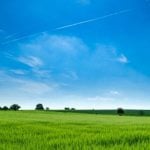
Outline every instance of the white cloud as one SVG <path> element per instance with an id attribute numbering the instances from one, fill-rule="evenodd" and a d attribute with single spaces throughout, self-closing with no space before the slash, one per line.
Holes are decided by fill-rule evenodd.
<path id="1" fill-rule="evenodd" d="M 82 64 L 87 62 L 88 61 L 86 60 L 91 58 L 87 58 L 89 53 L 89 49 L 87 45 L 80 38 L 72 36 L 54 35 L 50 35 L 45 33 L 41 35 L 27 43 L 20 44 L 18 49 L 21 49 L 22 58 L 21 56 L 18 60 L 23 63 L 28 65 L 28 66 L 36 68 L 40 67 L 41 68 L 45 68 L 51 71 L 52 75 L 57 69 L 57 73 L 54 78 L 64 73 L 63 71 L 66 69 L 70 70 L 74 70 L 80 62 L 82 67 L 83 66 Z M 43 76 L 42 74 L 48 74 L 50 75 L 49 71 L 48 72 L 43 70 L 34 70 L 34 72 L 38 72 L 39 73 Z M 77 79 L 77 74 L 78 72 L 75 73 L 69 73 L 72 78 Z M 37 56 L 35 57 L 30 57 L 28 56 Z"/>
<path id="2" fill-rule="evenodd" d="M 115 57 L 116 59 L 117 52 L 116 48 L 114 46 L 108 45 L 104 45 L 98 44 L 97 43 L 96 48 L 93 54 L 94 54 L 93 57 L 94 55 L 94 59 L 98 59 L 104 62 L 105 61 L 113 61 L 114 59 Z"/>
<path id="3" fill-rule="evenodd" d="M 36 98 L 36 95 L 41 95 L 41 96 L 46 94 L 47 93 L 55 92 L 53 91 L 58 88 L 59 88 L 59 84 L 56 84 L 58 83 L 47 81 L 49 82 L 44 82 L 30 79 L 26 79 L 13 77 L 7 74 L 8 73 L 4 71 L 0 71 L 0 81 L 1 89 L 0 93 L 4 95 L 5 93 L 9 93 L 5 95 L 7 96 L 12 95 L 22 95 L 23 97 L 30 96 L 28 97 L 35 96 Z"/>
<path id="4" fill-rule="evenodd" d="M 111 92 L 110 90 L 110 95 L 115 96 L 117 96 L 121 94 L 117 91 L 112 90 Z"/>
<path id="5" fill-rule="evenodd" d="M 44 61 L 52 62 L 53 61 L 57 63 L 59 62 L 64 63 L 67 61 L 68 63 L 68 58 L 70 61 L 72 57 L 78 57 L 84 53 L 85 54 L 88 50 L 88 48 L 84 42 L 79 38 L 72 36 L 54 35 L 50 35 L 46 33 L 34 39 L 29 43 L 23 44 L 20 45 L 19 49 L 21 49 L 23 54 L 27 56 L 30 55 L 36 56 L 40 58 Z"/>
<path id="6" fill-rule="evenodd" d="M 16 74 L 21 75 L 25 75 L 27 71 L 18 69 L 11 69 L 10 71 Z"/>
<path id="7" fill-rule="evenodd" d="M 56 35 L 45 35 L 45 38 L 44 36 L 45 41 L 43 41 L 44 43 L 42 44 L 46 44 L 47 48 L 48 46 L 50 51 L 51 48 L 51 50 L 56 51 L 72 54 L 76 54 L 77 52 L 86 51 L 87 49 L 87 47 L 81 39 L 73 36 L 66 36 L 58 35 L 60 36 Z"/>
<path id="8" fill-rule="evenodd" d="M 90 55 L 90 59 L 89 62 L 94 65 L 92 65 L 92 66 L 99 69 L 101 68 L 101 70 L 106 71 L 104 72 L 109 71 L 114 72 L 119 69 L 120 69 L 118 65 L 116 64 L 116 60 L 118 63 L 118 53 L 119 53 L 116 47 L 109 45 L 107 45 L 97 44 L 95 50 L 94 49 Z M 115 69 L 117 70 L 114 70 Z"/>
<path id="9" fill-rule="evenodd" d="M 42 60 L 36 57 L 32 56 L 22 57 L 22 56 L 17 59 L 18 61 L 31 67 L 38 67 L 43 65 L 43 62 L 41 61 Z"/>
<path id="10" fill-rule="evenodd" d="M 64 63 L 63 61 L 67 61 L 67 62 L 71 60 L 71 58 L 80 58 L 80 56 L 83 56 L 82 60 L 85 59 L 89 61 L 94 61 L 100 63 L 108 63 L 117 61 L 121 63 L 128 63 L 128 61 L 127 57 L 123 54 L 122 53 L 119 57 L 118 51 L 114 46 L 108 45 L 97 44 L 95 45 L 97 46 L 92 49 L 85 44 L 83 40 L 79 38 L 74 36 L 54 35 L 50 35 L 46 33 L 45 33 L 33 40 L 29 43 L 21 45 L 21 48 L 24 54 L 28 56 L 30 54 L 37 56 L 43 60 L 54 61 L 59 60 L 59 62 Z M 21 61 L 32 66 L 35 64 L 31 61 L 38 62 L 37 59 L 31 57 L 27 58 L 21 57 Z M 27 63 L 29 62 L 26 60 L 30 60 L 31 63 Z M 37 63 L 37 65 L 38 65 L 42 63 Z"/>
<path id="11" fill-rule="evenodd" d="M 123 54 L 120 55 L 119 52 L 116 47 L 109 45 L 103 45 L 97 44 L 97 48 L 96 49 L 94 54 L 93 52 L 93 59 L 96 60 L 94 61 L 99 60 L 99 63 L 106 64 L 110 64 L 110 61 L 112 65 L 112 62 L 116 62 L 117 60 L 117 62 L 125 64 L 129 62 L 128 58 Z"/>
<path id="12" fill-rule="evenodd" d="M 50 78 L 51 76 L 51 71 L 49 70 L 40 69 L 36 68 L 33 68 L 32 71 L 33 72 L 35 76 L 42 78 Z"/>
<path id="13" fill-rule="evenodd" d="M 20 80 L 22 81 L 19 81 L 21 85 L 20 90 L 21 90 L 27 93 L 32 94 L 36 94 L 40 95 L 44 94 L 48 92 L 50 92 L 54 89 L 54 85 L 50 86 L 44 83 L 32 81 Z"/>
<path id="14" fill-rule="evenodd" d="M 83 40 L 79 38 L 74 36 L 56 35 L 52 35 L 47 33 L 43 33 L 43 34 L 33 39 L 27 43 L 23 43 L 19 45 L 21 50 L 22 57 L 19 58 L 19 61 L 33 68 L 31 72 L 39 78 L 49 78 L 54 79 L 59 79 L 60 82 L 65 82 L 61 80 L 66 80 L 68 77 L 67 84 L 69 80 L 85 79 L 87 78 L 87 74 L 91 75 L 96 73 L 101 74 L 99 73 L 114 74 L 118 74 L 122 68 L 122 66 L 115 62 L 125 63 L 129 62 L 123 54 L 121 55 L 115 46 L 109 45 L 103 45 L 99 43 L 94 44 L 93 47 L 89 47 Z M 87 68 L 94 72 L 87 71 L 86 72 Z M 83 76 L 87 73 L 85 78 Z M 73 70 L 71 71 L 65 71 L 67 70 Z"/>
<path id="15" fill-rule="evenodd" d="M 88 96 L 87 101 L 95 101 L 99 102 L 97 101 L 102 102 L 106 102 L 113 101 L 115 99 L 111 97 L 103 97 L 99 96 L 95 96 L 93 97 L 89 97 Z"/>
<path id="16" fill-rule="evenodd" d="M 74 71 L 68 71 L 65 73 L 63 73 L 63 77 L 74 80 L 77 80 L 79 78 L 76 72 Z"/>
<path id="17" fill-rule="evenodd" d="M 19 33 L 14 33 L 7 35 L 5 38 L 6 42 L 8 42 L 8 41 L 13 39 L 17 36 L 19 36 Z"/>
<path id="18" fill-rule="evenodd" d="M 127 62 L 128 64 L 128 59 L 124 54 L 120 54 L 122 55 L 117 59 L 118 62 L 126 64 Z"/>

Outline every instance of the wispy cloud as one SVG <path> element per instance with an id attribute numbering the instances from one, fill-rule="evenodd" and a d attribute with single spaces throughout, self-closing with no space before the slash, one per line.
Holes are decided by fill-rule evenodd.
<path id="1" fill-rule="evenodd" d="M 43 78 L 46 79 L 50 79 L 51 77 L 51 70 L 41 69 L 37 68 L 33 68 L 32 71 L 36 77 L 41 78 L 39 79 Z"/>
<path id="2" fill-rule="evenodd" d="M 56 35 L 44 34 L 42 35 L 37 37 L 29 43 L 24 43 L 20 45 L 19 49 L 21 49 L 25 55 L 26 53 L 27 57 L 29 54 L 37 55 L 36 56 L 38 55 L 39 58 L 42 58 L 43 56 L 43 62 L 45 58 L 45 57 L 51 61 L 52 57 L 59 59 L 57 60 L 61 59 L 65 60 L 67 56 L 67 55 L 72 56 L 72 57 L 77 55 L 78 54 L 82 53 L 88 50 L 88 46 L 79 38 L 74 36 Z"/>
<path id="3" fill-rule="evenodd" d="M 20 75 L 25 75 L 27 71 L 19 69 L 11 69 L 10 71 L 15 74 Z"/>
<path id="4" fill-rule="evenodd" d="M 44 83 L 32 81 L 20 80 L 22 81 L 19 81 L 21 85 L 20 87 L 20 91 L 21 90 L 30 94 L 36 94 L 41 95 L 47 93 L 45 92 L 50 92 L 54 89 L 54 85 L 52 85 L 50 86 Z"/>
<path id="5" fill-rule="evenodd" d="M 123 54 L 121 54 L 121 56 L 116 60 L 119 62 L 125 64 L 129 62 L 127 57 Z"/>
<path id="6" fill-rule="evenodd" d="M 87 49 L 87 47 L 81 39 L 73 36 L 65 36 L 61 35 L 57 36 L 58 35 L 53 35 L 51 36 L 47 36 L 49 42 L 50 42 L 52 43 L 48 45 L 52 46 L 50 47 L 53 48 L 60 51 L 60 50 L 64 52 L 69 53 L 67 52 L 74 54 L 79 51 L 83 51 Z"/>
<path id="7" fill-rule="evenodd" d="M 76 72 L 74 71 L 68 71 L 64 73 L 63 72 L 62 76 L 68 79 L 74 80 L 78 80 L 79 77 L 78 76 Z"/>
<path id="8" fill-rule="evenodd" d="M 6 38 L 3 39 L 7 40 L 10 40 L 15 38 L 20 35 L 18 34 L 20 33 L 12 33 L 14 34 L 10 34 L 4 37 Z"/>
<path id="9" fill-rule="evenodd" d="M 27 65 L 31 67 L 38 67 L 43 65 L 43 62 L 41 61 L 42 60 L 34 56 L 28 56 L 26 57 L 21 57 L 17 58 L 18 61 Z"/>
<path id="10" fill-rule="evenodd" d="M 51 92 L 59 87 L 59 85 L 57 83 L 48 81 L 47 83 L 40 81 L 35 80 L 37 79 L 29 79 L 25 78 L 27 79 L 12 77 L 14 76 L 9 75 L 8 71 L 0 71 L 0 84 L 2 88 L 3 86 L 3 90 L 10 94 L 16 95 L 16 96 L 20 94 L 23 96 L 25 94 L 27 94 L 27 96 L 32 96 L 33 94 L 42 95 L 48 92 L 50 93 Z M 14 70 L 17 74 L 19 72 L 17 72 Z"/>
<path id="11" fill-rule="evenodd" d="M 103 97 L 99 96 L 95 96 L 93 97 L 89 97 L 88 96 L 87 101 L 91 101 L 96 102 L 94 101 L 101 102 L 109 102 L 114 101 L 114 98 L 110 97 Z"/>
<path id="12" fill-rule="evenodd" d="M 54 30 L 60 30 L 72 27 L 77 26 L 79 25 L 88 23 L 96 21 L 105 19 L 113 16 L 125 13 L 132 11 L 129 9 L 125 9 L 127 10 L 122 10 L 117 12 L 106 15 L 92 19 L 87 20 L 78 22 L 71 24 L 59 27 Z"/>
<path id="13" fill-rule="evenodd" d="M 119 92 L 115 90 L 111 90 L 109 93 L 111 94 L 109 95 L 116 96 L 120 95 L 120 92 Z"/>
<path id="14" fill-rule="evenodd" d="M 53 69 L 51 69 L 51 67 L 55 68 L 56 66 L 57 74 L 57 75 L 55 73 L 55 78 L 58 74 L 61 74 L 62 76 L 62 74 L 70 79 L 78 79 L 78 71 L 76 68 L 82 68 L 82 70 L 83 70 L 87 67 L 93 70 L 93 71 L 101 68 L 102 69 L 97 72 L 116 72 L 117 74 L 118 69 L 122 69 L 120 68 L 122 67 L 115 62 L 123 63 L 127 63 L 128 59 L 124 55 L 120 55 L 120 53 L 116 47 L 111 45 L 105 45 L 94 43 L 92 48 L 85 43 L 81 38 L 73 36 L 57 35 L 52 35 L 48 34 L 44 33 L 46 34 L 41 35 L 29 42 L 21 44 L 20 47 L 19 47 L 24 55 L 25 56 L 19 57 L 19 61 L 31 67 L 37 68 L 40 67 L 49 68 L 47 73 L 47 71 L 35 69 L 36 73 L 42 76 L 41 77 L 45 74 L 48 74 L 44 76 L 50 76 L 53 74 Z M 66 71 L 65 69 L 71 70 L 75 70 L 75 72 Z M 111 70 L 112 69 L 108 66 L 111 66 L 117 70 Z M 49 70 L 52 71 L 52 73 L 49 72 Z M 79 71 L 81 73 L 82 71 Z"/>

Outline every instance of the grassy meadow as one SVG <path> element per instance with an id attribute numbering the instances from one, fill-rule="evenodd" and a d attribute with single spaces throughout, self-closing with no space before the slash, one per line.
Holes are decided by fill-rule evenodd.
<path id="1" fill-rule="evenodd" d="M 0 111 L 0 150 L 104 150 L 146 150 L 150 149 L 150 117 L 138 116 L 127 116 L 107 115 L 93 114 L 64 112 L 42 111 Z"/>

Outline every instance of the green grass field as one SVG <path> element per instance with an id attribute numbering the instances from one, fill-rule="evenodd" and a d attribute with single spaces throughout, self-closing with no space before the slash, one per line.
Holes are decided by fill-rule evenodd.
<path id="1" fill-rule="evenodd" d="M 108 115 L 76 113 L 72 113 L 44 111 L 0 111 L 0 150 L 104 150 L 128 150 L 150 150 L 150 117 L 126 116 Z"/>

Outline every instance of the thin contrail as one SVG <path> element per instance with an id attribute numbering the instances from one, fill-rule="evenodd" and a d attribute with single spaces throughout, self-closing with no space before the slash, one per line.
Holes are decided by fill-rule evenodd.
<path id="1" fill-rule="evenodd" d="M 128 9 L 125 9 L 127 10 L 124 10 L 113 13 L 103 16 L 92 19 L 87 20 L 75 23 L 63 26 L 57 28 L 54 30 L 59 30 L 72 27 L 75 26 L 87 23 L 96 21 L 100 20 L 113 16 L 118 15 L 124 13 L 126 13 L 132 10 Z"/>
<path id="2" fill-rule="evenodd" d="M 51 31 L 54 31 L 61 30 L 72 27 L 77 26 L 79 25 L 88 23 L 96 21 L 105 19 L 110 17 L 113 16 L 129 12 L 131 11 L 131 9 L 127 9 L 125 10 L 117 11 L 117 12 L 106 15 L 92 19 L 87 20 L 79 22 L 78 22 L 71 24 L 55 28 L 56 29 L 51 30 Z M 49 31 L 47 31 L 39 32 L 28 35 L 23 36 L 15 39 L 12 39 L 12 40 L 1 43 L 2 44 L 4 45 L 14 42 L 27 38 L 37 35 L 47 32 L 49 32 L 50 30 Z"/>
<path id="3" fill-rule="evenodd" d="M 0 44 L 4 45 L 18 41 L 22 40 L 23 39 L 24 39 L 38 35 L 49 31 L 45 31 L 43 32 L 39 32 L 27 35 L 22 36 L 8 41 L 2 43 Z"/>

